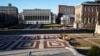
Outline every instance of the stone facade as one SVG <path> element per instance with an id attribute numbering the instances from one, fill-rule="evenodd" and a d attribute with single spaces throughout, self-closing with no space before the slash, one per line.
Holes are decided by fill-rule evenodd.
<path id="1" fill-rule="evenodd" d="M 51 24 L 51 11 L 48 9 L 24 9 L 23 13 L 22 14 L 23 24 Z"/>

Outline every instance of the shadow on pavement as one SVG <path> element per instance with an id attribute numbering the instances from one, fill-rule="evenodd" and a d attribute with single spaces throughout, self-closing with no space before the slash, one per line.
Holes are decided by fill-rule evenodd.
<path id="1" fill-rule="evenodd" d="M 77 50 L 80 54 L 87 55 L 87 54 L 89 50 L 85 49 L 76 49 L 76 52 Z"/>

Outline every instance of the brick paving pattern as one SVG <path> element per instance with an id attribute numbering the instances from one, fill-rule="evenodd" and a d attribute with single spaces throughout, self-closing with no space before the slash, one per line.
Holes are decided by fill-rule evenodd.
<path id="1" fill-rule="evenodd" d="M 44 48 L 61 48 L 68 47 L 68 46 L 65 42 L 53 41 L 44 41 Z"/>
<path id="2" fill-rule="evenodd" d="M 34 36 L 0 36 L 0 50 L 5 50 L 11 46 L 14 46 L 9 50 L 13 50 L 24 49 L 39 49 L 40 41 L 42 39 L 43 41 L 44 50 L 46 48 L 63 48 L 67 46 L 69 46 L 64 42 L 60 42 L 56 40 L 53 40 L 57 38 L 56 36 L 44 35 L 43 38 L 41 38 L 41 35 L 39 36 L 32 35 Z M 16 43 L 14 42 L 18 42 L 15 46 L 14 44 Z M 18 41 L 21 37 L 22 39 L 19 41 Z"/>
<path id="3" fill-rule="evenodd" d="M 49 56 L 50 54 L 55 56 L 59 54 L 53 54 L 59 52 L 55 50 L 57 49 L 58 51 L 58 49 L 63 48 L 63 51 L 60 52 L 63 52 L 65 48 L 65 47 L 69 47 L 66 42 L 61 42 L 57 40 L 57 36 L 55 35 L 33 35 L 29 36 L 29 35 L 24 36 L 20 36 L 16 35 L 17 36 L 13 35 L 15 36 L 11 35 L 7 35 L 9 36 L 0 36 L 0 55 L 5 55 L 7 56 L 7 55 L 6 54 L 8 53 L 9 55 L 8 56 L 10 56 L 12 55 L 10 55 L 10 53 L 13 54 L 14 56 L 14 53 L 18 53 L 16 52 L 21 53 L 22 53 L 22 56 L 25 56 L 27 54 L 29 54 L 27 53 L 31 50 L 32 52 L 33 50 L 32 55 L 39 55 L 37 54 L 41 55 L 45 55 Z M 71 52 L 67 50 L 64 52 L 69 52 L 70 55 Z M 16 56 L 19 56 L 21 54 L 16 54 Z M 52 51 L 51 53 L 50 50 L 54 50 L 55 52 Z M 44 53 L 44 50 L 48 50 L 46 51 Z M 27 52 L 23 54 L 22 52 Z M 2 51 L 5 51 L 3 54 Z M 8 52 L 9 50 L 11 52 Z M 44 54 L 47 53 L 48 52 L 48 54 Z M 38 54 L 41 53 L 43 54 Z M 63 53 L 62 55 L 64 56 Z M 73 56 L 72 53 L 71 55 Z"/>

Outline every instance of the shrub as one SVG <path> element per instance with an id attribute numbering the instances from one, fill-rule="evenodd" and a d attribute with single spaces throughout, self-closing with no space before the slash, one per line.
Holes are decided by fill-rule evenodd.
<path id="1" fill-rule="evenodd" d="M 87 56 L 100 56 L 100 48 L 97 46 L 92 46 L 90 50 L 88 51 Z"/>

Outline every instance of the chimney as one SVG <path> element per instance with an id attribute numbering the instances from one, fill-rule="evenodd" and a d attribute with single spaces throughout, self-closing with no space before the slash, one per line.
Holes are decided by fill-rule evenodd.
<path id="1" fill-rule="evenodd" d="M 10 3 L 7 5 L 10 7 L 13 5 Z"/>

